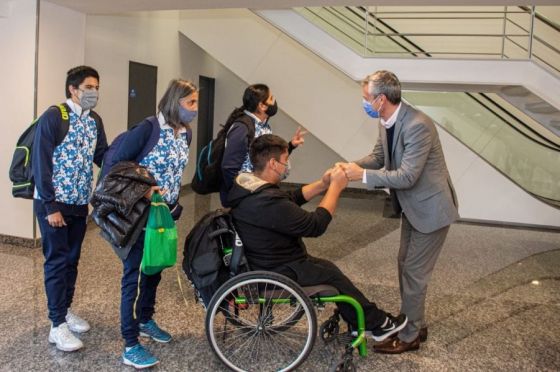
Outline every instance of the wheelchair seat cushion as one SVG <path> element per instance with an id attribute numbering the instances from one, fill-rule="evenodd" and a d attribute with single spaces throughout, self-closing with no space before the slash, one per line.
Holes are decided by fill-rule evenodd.
<path id="1" fill-rule="evenodd" d="M 334 296 L 339 294 L 338 290 L 334 287 L 329 285 L 318 285 L 314 286 L 300 287 L 303 291 L 308 297 L 321 296 Z M 286 291 L 281 289 L 275 289 L 271 290 L 260 291 L 260 295 L 266 298 L 272 299 L 283 298 L 286 296 Z"/>
<path id="2" fill-rule="evenodd" d="M 308 297 L 317 296 L 334 296 L 339 294 L 338 290 L 334 287 L 329 285 L 314 285 L 316 286 L 312 286 L 302 287 L 303 290 Z"/>

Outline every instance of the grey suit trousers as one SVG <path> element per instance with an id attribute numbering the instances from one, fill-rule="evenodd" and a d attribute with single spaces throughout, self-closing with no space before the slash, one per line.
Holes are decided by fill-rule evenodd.
<path id="1" fill-rule="evenodd" d="M 425 303 L 428 284 L 437 259 L 449 230 L 449 225 L 430 233 L 421 233 L 412 226 L 404 214 L 402 216 L 401 239 L 398 257 L 398 266 L 401 303 L 401 313 L 407 314 L 408 320 L 407 326 L 398 334 L 401 341 L 410 342 L 417 338 L 421 327 L 425 327 Z"/>

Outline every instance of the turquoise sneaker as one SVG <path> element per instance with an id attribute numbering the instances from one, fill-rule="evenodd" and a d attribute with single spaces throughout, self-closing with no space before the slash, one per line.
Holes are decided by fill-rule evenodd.
<path id="1" fill-rule="evenodd" d="M 128 350 L 125 349 L 122 356 L 123 362 L 125 365 L 132 366 L 137 369 L 142 369 L 151 367 L 159 363 L 159 360 L 154 356 L 140 344 L 138 344 Z"/>
<path id="2" fill-rule="evenodd" d="M 157 342 L 163 343 L 167 343 L 172 340 L 172 336 L 167 332 L 163 330 L 158 326 L 154 320 L 151 320 L 147 323 L 143 324 L 141 323 L 139 324 L 140 336 L 145 337 L 149 337 Z"/>

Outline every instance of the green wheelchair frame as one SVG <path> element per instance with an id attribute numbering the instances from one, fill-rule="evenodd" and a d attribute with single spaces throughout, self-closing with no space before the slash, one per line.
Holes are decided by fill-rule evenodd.
<path id="1" fill-rule="evenodd" d="M 289 371 L 300 365 L 308 356 L 314 344 L 317 332 L 316 308 L 323 308 L 326 303 L 346 303 L 354 308 L 357 318 L 357 336 L 347 343 L 342 357 L 331 367 L 331 371 L 356 371 L 353 361 L 353 350 L 357 349 L 360 357 L 367 357 L 367 341 L 365 333 L 365 316 L 361 305 L 353 297 L 338 294 L 334 295 L 306 294 L 306 289 L 283 275 L 261 271 L 254 271 L 235 276 L 222 285 L 216 293 L 207 308 L 206 327 L 207 338 L 213 350 L 221 361 L 229 368 L 236 371 L 261 370 Z M 281 365 L 272 364 L 271 358 L 265 358 L 264 362 L 258 360 L 256 367 L 250 362 L 262 356 L 257 352 L 257 357 L 251 354 L 246 357 L 235 356 L 246 343 L 254 342 L 254 348 L 259 348 L 258 342 L 273 343 L 272 339 L 277 336 L 282 341 L 294 332 L 304 315 L 307 320 L 303 322 L 307 325 L 309 335 L 299 355 Z M 320 326 L 319 334 L 326 344 L 338 336 L 340 316 L 337 309 L 334 314 Z M 277 321 L 271 313 L 281 305 L 289 305 L 292 313 L 287 321 L 284 313 L 276 317 L 284 321 L 274 325 L 265 323 Z M 244 309 L 256 305 L 254 322 L 237 319 L 238 314 L 243 314 Z M 263 285 L 276 286 L 269 292 L 262 289 Z M 287 296 L 266 293 L 277 293 L 279 290 L 289 292 Z M 249 340 L 249 335 L 261 341 Z M 227 344 L 228 337 L 236 341 Z M 234 342 L 248 338 L 238 345 Z M 223 325 L 216 318 L 224 318 Z M 253 284 L 253 293 L 247 288 Z M 231 327 L 231 334 L 227 331 Z M 281 341 L 278 347 L 282 346 Z"/>

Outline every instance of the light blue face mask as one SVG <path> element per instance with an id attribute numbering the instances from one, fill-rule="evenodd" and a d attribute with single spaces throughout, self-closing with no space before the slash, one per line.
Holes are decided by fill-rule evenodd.
<path id="1" fill-rule="evenodd" d="M 364 99 L 363 100 L 363 106 L 364 110 L 370 117 L 375 118 L 379 118 L 379 112 L 374 109 L 371 103 Z"/>
<path id="2" fill-rule="evenodd" d="M 184 124 L 190 123 L 195 117 L 197 115 L 197 111 L 193 111 L 186 109 L 181 105 L 179 103 L 179 117 L 180 121 Z"/>

